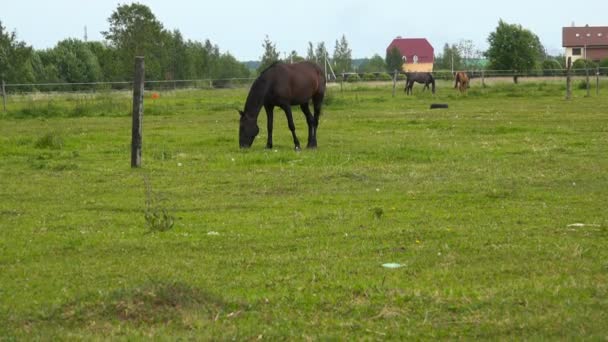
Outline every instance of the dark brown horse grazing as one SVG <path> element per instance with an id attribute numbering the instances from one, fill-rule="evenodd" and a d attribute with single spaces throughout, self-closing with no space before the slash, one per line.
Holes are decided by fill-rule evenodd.
<path id="1" fill-rule="evenodd" d="M 435 94 L 435 81 L 431 73 L 427 72 L 407 72 L 406 75 L 406 83 L 404 91 L 405 91 L 407 95 L 411 95 L 412 93 L 413 86 L 415 82 L 419 83 L 424 84 L 423 91 L 429 88 L 429 84 L 433 85 L 432 86 L 432 93 Z"/>
<path id="2" fill-rule="evenodd" d="M 455 84 L 454 88 L 458 88 L 461 93 L 466 93 L 469 83 L 469 79 L 468 75 L 464 72 L 457 72 L 455 76 Z"/>
<path id="3" fill-rule="evenodd" d="M 303 62 L 292 64 L 287 64 L 276 62 L 263 71 L 252 85 L 247 98 L 244 111 L 240 111 L 239 144 L 241 148 L 249 148 L 252 144 L 259 131 L 257 120 L 260 110 L 264 106 L 267 116 L 268 135 L 266 148 L 272 148 L 273 110 L 275 106 L 280 107 L 286 114 L 288 126 L 291 131 L 296 151 L 300 149 L 300 143 L 296 135 L 294 122 L 291 109 L 291 105 L 299 105 L 306 118 L 308 126 L 308 148 L 317 148 L 317 142 L 316 135 L 326 86 L 326 82 L 321 69 L 318 65 L 310 62 Z M 309 108 L 309 103 L 313 101 L 314 117 Z"/>

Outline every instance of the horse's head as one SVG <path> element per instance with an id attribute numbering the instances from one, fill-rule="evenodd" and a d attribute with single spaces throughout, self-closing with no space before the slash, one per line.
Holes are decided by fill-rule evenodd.
<path id="1" fill-rule="evenodd" d="M 257 120 L 255 118 L 251 118 L 244 113 L 244 112 L 239 110 L 240 115 L 239 136 L 239 146 L 242 148 L 250 148 L 255 138 L 259 132 L 259 128 L 257 124 Z"/>

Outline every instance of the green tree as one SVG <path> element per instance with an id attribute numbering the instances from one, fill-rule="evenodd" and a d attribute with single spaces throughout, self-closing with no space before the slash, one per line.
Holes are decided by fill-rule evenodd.
<path id="1" fill-rule="evenodd" d="M 345 35 L 343 35 L 340 40 L 336 40 L 336 43 L 333 55 L 333 62 L 335 66 L 334 73 L 343 73 L 348 72 L 352 70 L 352 50 L 350 49 L 347 41 Z"/>
<path id="2" fill-rule="evenodd" d="M 399 73 L 403 71 L 403 57 L 401 53 L 397 47 L 393 46 L 392 48 L 387 51 L 385 61 L 386 61 L 386 65 L 387 71 L 393 73 L 396 69 Z"/>
<path id="3" fill-rule="evenodd" d="M 96 56 L 101 70 L 102 80 L 112 82 L 123 81 L 127 76 L 122 72 L 122 67 L 118 62 L 119 51 L 105 42 L 98 42 L 94 41 L 92 42 L 87 42 L 89 50 Z"/>
<path id="4" fill-rule="evenodd" d="M 51 55 L 50 50 L 43 50 L 39 51 L 33 51 L 31 59 L 32 66 L 36 83 L 57 83 L 62 82 L 59 76 L 59 72 L 57 69 L 56 65 L 49 61 L 51 60 L 50 55 Z"/>
<path id="5" fill-rule="evenodd" d="M 308 42 L 308 44 L 306 60 L 317 63 L 318 61 L 317 56 L 315 56 L 315 54 L 314 47 L 312 42 Z"/>
<path id="6" fill-rule="evenodd" d="M 270 39 L 267 35 L 262 46 L 264 50 L 264 53 L 261 58 L 261 62 L 258 68 L 258 73 L 260 73 L 268 67 L 273 63 L 280 60 L 279 56 L 279 52 L 276 50 L 276 46 Z"/>
<path id="7" fill-rule="evenodd" d="M 101 69 L 97 57 L 90 49 L 88 44 L 82 41 L 75 39 L 67 39 L 60 42 L 52 49 L 48 53 L 46 57 L 46 63 L 54 66 L 58 72 L 58 76 L 62 81 L 71 83 L 92 82 L 102 81 L 102 76 Z"/>
<path id="8" fill-rule="evenodd" d="M 368 73 L 381 72 L 385 71 L 387 67 L 385 62 L 383 58 L 377 54 L 375 54 L 372 58 L 367 60 L 359 67 L 359 71 L 362 72 Z"/>
<path id="9" fill-rule="evenodd" d="M 458 55 L 462 58 L 463 62 L 463 68 L 468 69 L 469 67 L 469 60 L 474 57 L 475 51 L 475 47 L 473 42 L 474 41 L 470 40 L 463 39 L 459 41 L 457 45 L 452 47 L 453 50 L 455 46 Z"/>
<path id="10" fill-rule="evenodd" d="M 436 58 L 435 63 L 435 68 L 439 70 L 449 70 L 453 71 L 460 70 L 464 68 L 464 64 L 462 62 L 462 57 L 459 49 L 454 43 L 451 47 L 448 43 L 444 43 L 443 52 Z"/>
<path id="11" fill-rule="evenodd" d="M 211 58 L 210 53 L 201 42 L 188 40 L 185 44 L 185 73 L 188 75 L 187 78 L 198 79 L 210 77 L 211 65 Z M 211 45 L 210 41 L 208 45 Z"/>
<path id="12" fill-rule="evenodd" d="M 249 70 L 244 64 L 240 62 L 233 56 L 227 52 L 221 55 L 220 55 L 217 61 L 217 66 L 216 73 L 213 77 L 219 79 L 238 78 L 245 78 L 249 77 Z"/>
<path id="13" fill-rule="evenodd" d="M 17 41 L 16 32 L 7 32 L 0 20 L 0 79 L 4 79 L 8 83 L 25 83 L 34 81 L 34 72 L 31 61 L 33 49 L 24 42 Z"/>
<path id="14" fill-rule="evenodd" d="M 162 74 L 161 65 L 162 54 L 166 52 L 163 48 L 163 26 L 156 18 L 152 12 L 147 6 L 137 3 L 119 5 L 108 20 L 110 26 L 108 31 L 101 32 L 103 35 L 118 52 L 117 56 L 122 72 L 126 79 L 131 79 L 133 72 L 134 56 L 146 56 L 146 78 L 153 79 L 160 79 Z"/>
<path id="15" fill-rule="evenodd" d="M 318 64 L 322 65 L 325 63 L 325 59 L 329 59 L 329 55 L 324 42 L 318 42 L 315 51 L 316 60 Z"/>
<path id="16" fill-rule="evenodd" d="M 164 59 L 162 64 L 162 68 L 164 71 L 164 79 L 172 80 L 179 79 L 184 79 L 188 78 L 187 52 L 187 48 L 181 33 L 178 29 L 171 32 L 164 32 L 163 35 L 164 39 L 163 44 L 166 48 L 167 53 L 163 55 Z"/>
<path id="17" fill-rule="evenodd" d="M 498 26 L 494 32 L 490 33 L 488 38 L 489 48 L 484 55 L 489 59 L 491 68 L 498 70 L 530 71 L 536 66 L 537 62 L 541 56 L 541 51 L 544 50 L 537 36 L 530 31 L 516 24 L 509 24 L 500 19 Z M 514 76 L 514 82 L 517 83 L 517 76 Z"/>
<path id="18" fill-rule="evenodd" d="M 300 56 L 299 56 L 295 50 L 292 50 L 285 60 L 286 63 L 294 63 L 301 62 L 305 60 L 306 59 Z"/>

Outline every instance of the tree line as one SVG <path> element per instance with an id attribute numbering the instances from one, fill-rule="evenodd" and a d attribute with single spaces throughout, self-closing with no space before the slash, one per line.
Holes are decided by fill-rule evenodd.
<path id="1" fill-rule="evenodd" d="M 15 32 L 10 32 L 0 23 L 0 78 L 9 83 L 77 83 L 130 81 L 133 73 L 133 61 L 135 56 L 146 56 L 146 78 L 150 80 L 217 79 L 254 77 L 275 61 L 296 62 L 304 60 L 313 61 L 323 66 L 327 62 L 336 75 L 351 72 L 365 73 L 390 72 L 400 70 L 403 62 L 400 52 L 395 48 L 386 52 L 384 58 L 378 54 L 355 62 L 348 41 L 344 35 L 335 41 L 333 53 L 329 53 L 324 42 L 308 43 L 306 56 L 299 56 L 295 50 L 281 57 L 274 43 L 267 35 L 262 45 L 263 54 L 256 69 L 252 70 L 228 52 L 221 52 L 219 47 L 208 40 L 202 42 L 185 39 L 179 30 L 167 30 L 147 6 L 137 3 L 118 6 L 108 19 L 109 29 L 101 33 L 105 40 L 89 42 L 77 39 L 66 39 L 59 42 L 53 48 L 37 50 L 18 40 Z M 500 20 L 495 31 L 488 35 L 489 49 L 484 52 L 476 50 L 471 40 L 462 40 L 456 44 L 445 44 L 442 51 L 436 55 L 434 70 L 488 69 L 525 72 L 537 69 L 564 69 L 565 60 L 563 56 L 547 56 L 538 36 L 517 24 L 510 24 Z M 574 68 L 595 67 L 591 61 L 578 60 Z M 600 66 L 608 68 L 608 59 L 601 62 Z"/>
<path id="2" fill-rule="evenodd" d="M 130 81 L 133 76 L 134 56 L 146 56 L 146 79 L 159 80 L 245 78 L 250 77 L 249 69 L 228 52 L 221 52 L 219 47 L 208 40 L 202 42 L 184 39 L 179 30 L 167 30 L 156 18 L 150 9 L 144 5 L 135 3 L 127 5 L 120 5 L 108 19 L 109 30 L 102 32 L 105 42 L 93 41 L 89 42 L 77 39 L 66 39 L 59 42 L 51 49 L 37 50 L 18 40 L 15 32 L 10 32 L 0 23 L 0 77 L 8 83 L 56 83 L 115 82 Z"/>

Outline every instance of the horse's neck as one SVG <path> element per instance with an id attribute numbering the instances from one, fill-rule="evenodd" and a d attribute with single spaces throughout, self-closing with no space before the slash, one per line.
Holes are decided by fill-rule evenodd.
<path id="1" fill-rule="evenodd" d="M 258 79 L 254 83 L 248 95 L 245 106 L 245 112 L 251 116 L 256 119 L 261 109 L 264 104 L 264 99 L 266 95 L 267 91 L 267 82 Z"/>

